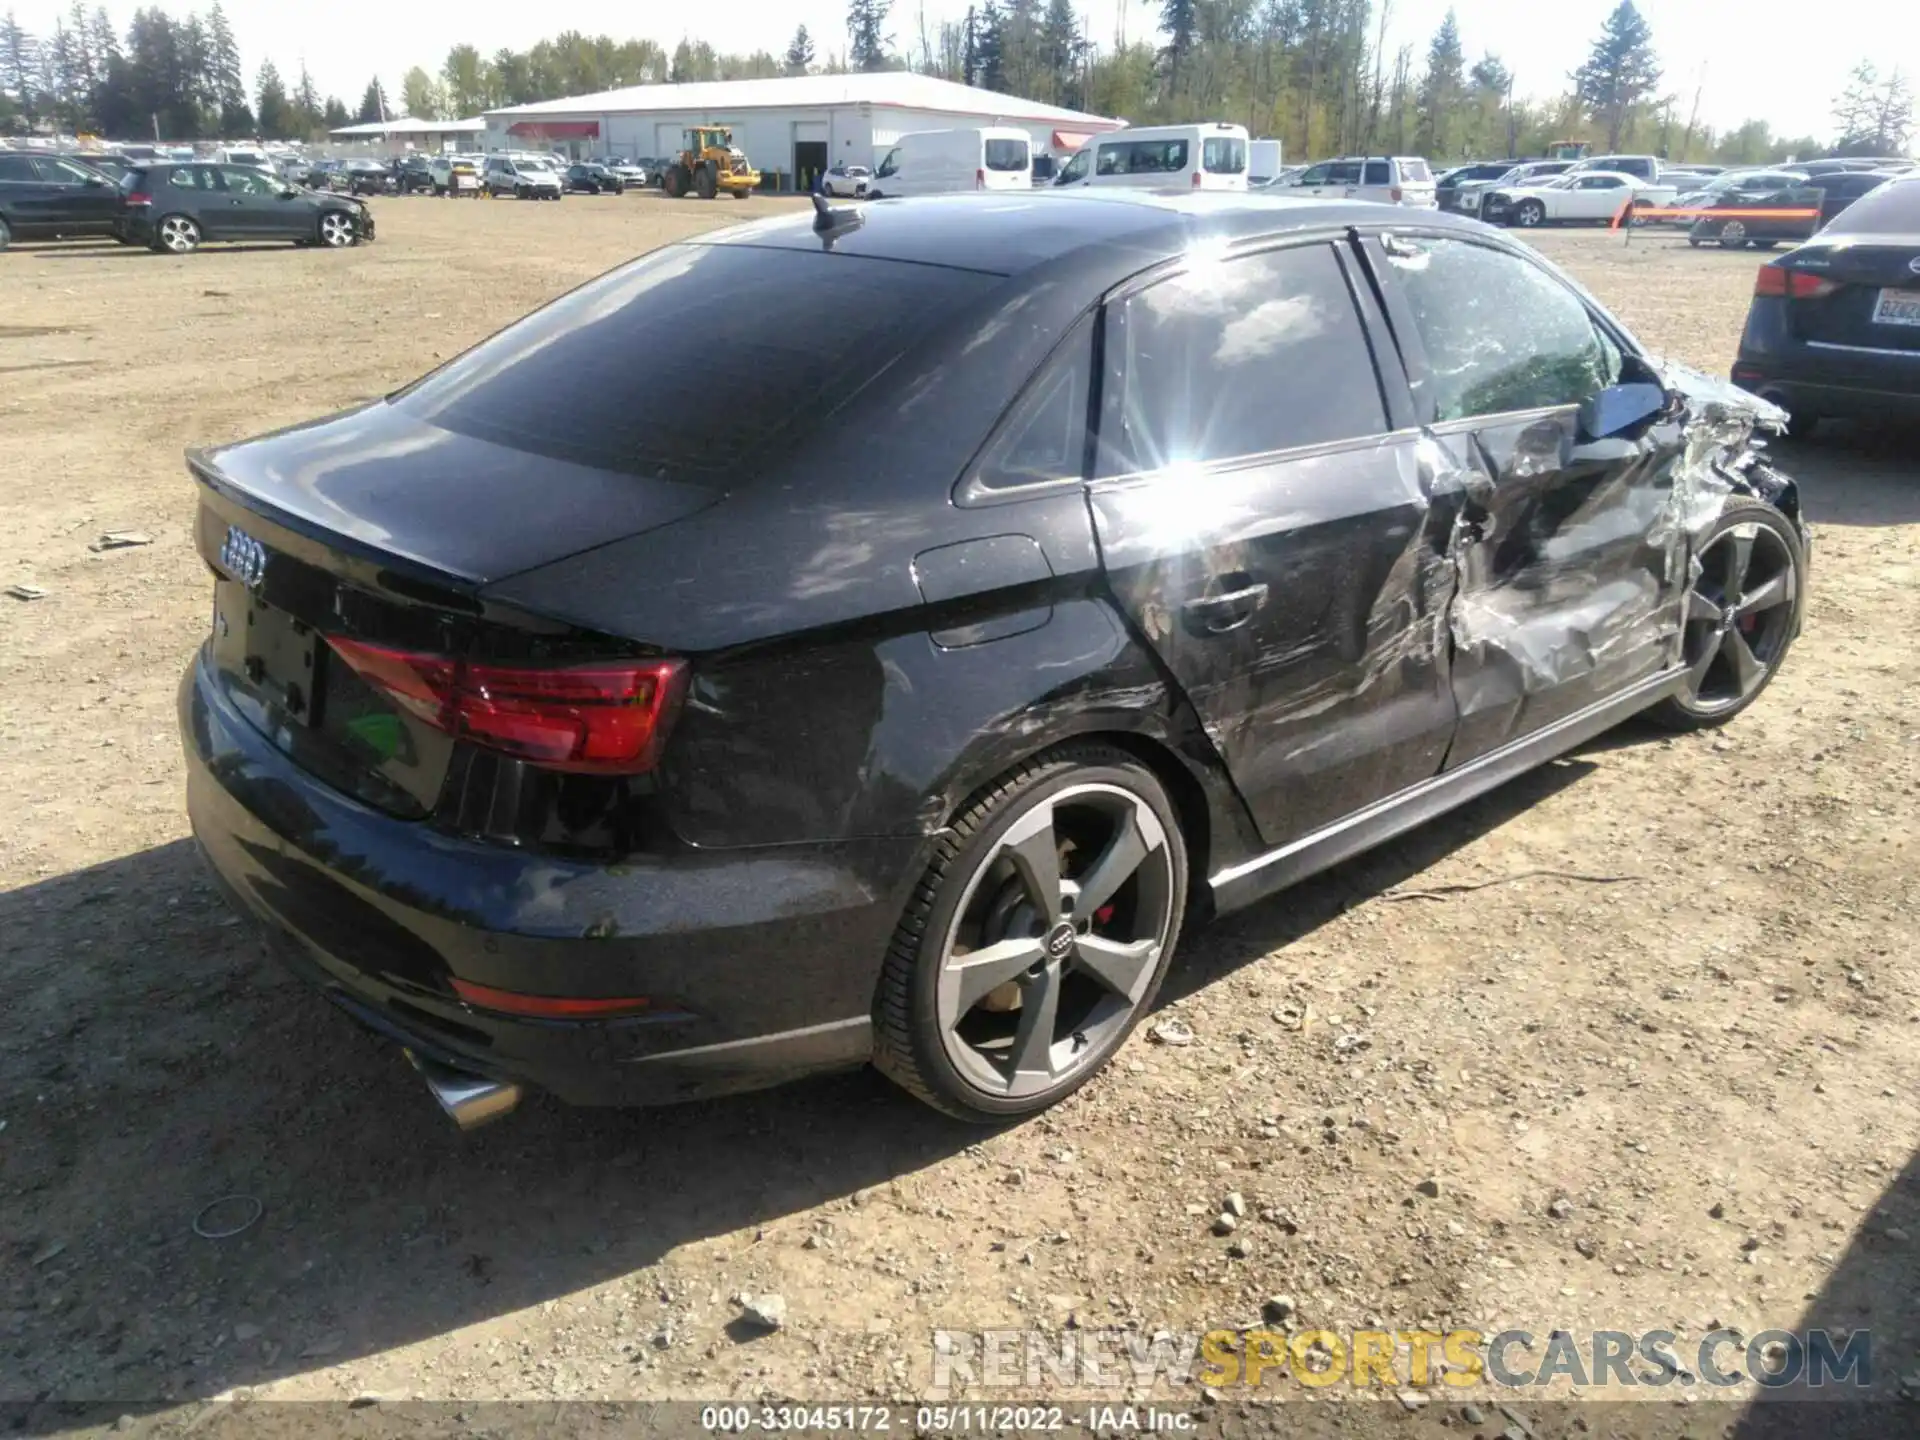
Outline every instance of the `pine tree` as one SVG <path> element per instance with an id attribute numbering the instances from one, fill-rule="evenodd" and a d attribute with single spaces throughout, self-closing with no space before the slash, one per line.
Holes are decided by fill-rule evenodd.
<path id="1" fill-rule="evenodd" d="M 329 131 L 341 129 L 353 123 L 352 118 L 344 104 L 336 96 L 329 96 L 325 101 L 322 112 L 322 122 L 325 129 Z"/>
<path id="2" fill-rule="evenodd" d="M 887 69 L 887 53 L 894 37 L 884 30 L 892 0 L 850 0 L 847 16 L 849 43 L 848 59 L 852 69 L 869 72 Z"/>
<path id="3" fill-rule="evenodd" d="M 253 116 L 247 104 L 240 54 L 231 28 L 219 3 L 215 0 L 209 12 L 207 22 L 210 71 L 214 102 L 220 113 L 220 133 L 227 138 L 239 138 L 252 132 Z"/>
<path id="4" fill-rule="evenodd" d="M 1071 0 L 1050 0 L 1042 25 L 1040 48 L 1051 93 L 1046 97 L 1050 102 L 1076 108 L 1080 105 L 1079 77 L 1086 46 L 1080 35 L 1078 18 Z"/>
<path id="5" fill-rule="evenodd" d="M 389 116 L 387 101 L 380 80 L 376 77 L 370 81 L 361 101 L 357 117 L 358 123 L 384 122 Z"/>
<path id="6" fill-rule="evenodd" d="M 1455 12 L 1450 8 L 1430 44 L 1427 66 L 1418 94 L 1419 119 L 1416 142 L 1418 152 L 1439 159 L 1451 155 L 1455 145 L 1452 123 L 1464 86 L 1464 57 Z"/>
<path id="7" fill-rule="evenodd" d="M 784 57 L 784 70 L 787 75 L 805 75 L 814 62 L 815 52 L 813 42 L 806 27 L 803 23 L 797 29 Z"/>
<path id="8" fill-rule="evenodd" d="M 0 94 L 12 95 L 21 113 L 31 121 L 38 113 L 34 90 L 39 70 L 39 48 L 35 37 L 20 27 L 13 11 L 9 10 L 0 25 Z"/>
<path id="9" fill-rule="evenodd" d="M 303 59 L 300 70 L 298 84 L 291 101 L 296 131 L 295 138 L 304 140 L 312 138 L 322 119 L 320 100 Z"/>
<path id="10" fill-rule="evenodd" d="M 975 84 L 990 90 L 1004 91 L 1007 82 L 1004 65 L 1004 15 L 995 0 L 987 0 L 979 12 L 976 24 L 974 45 L 975 55 Z"/>
<path id="11" fill-rule="evenodd" d="M 1577 97 L 1597 121 L 1606 124 L 1608 150 L 1617 150 L 1632 108 L 1653 93 L 1662 75 L 1653 45 L 1650 28 L 1631 0 L 1622 0 L 1604 24 L 1601 34 L 1591 47 L 1587 61 L 1574 73 Z"/>
<path id="12" fill-rule="evenodd" d="M 1199 23 L 1199 11 L 1197 0 L 1163 0 L 1160 13 L 1160 31 L 1167 36 L 1167 43 L 1160 53 L 1166 76 L 1166 88 L 1169 96 L 1183 95 L 1182 76 L 1196 43 Z"/>
<path id="13" fill-rule="evenodd" d="M 258 131 L 263 138 L 272 139 L 293 138 L 297 130 L 297 123 L 282 80 L 271 60 L 262 61 L 257 74 L 256 89 Z"/>

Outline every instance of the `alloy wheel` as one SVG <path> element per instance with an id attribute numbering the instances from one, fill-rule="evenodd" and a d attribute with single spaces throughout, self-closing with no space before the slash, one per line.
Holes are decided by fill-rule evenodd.
<path id="1" fill-rule="evenodd" d="M 934 1003 L 941 1041 L 951 1065 L 974 1087 L 998 1097 L 1019 1100 L 1072 1083 L 1129 1026 L 1156 974 L 1174 919 L 1174 857 L 1160 819 L 1140 797 L 1117 785 L 1089 782 L 1050 795 L 1020 815 L 975 867 L 943 942 Z"/>
<path id="2" fill-rule="evenodd" d="M 320 222 L 320 234 L 323 243 L 330 247 L 343 247 L 351 244 L 354 237 L 354 226 L 351 218 L 334 210 L 323 215 Z"/>
<path id="3" fill-rule="evenodd" d="M 1717 238 L 1721 246 L 1732 249 L 1742 248 L 1747 243 L 1747 230 L 1743 222 L 1736 220 L 1729 220 L 1723 224 Z"/>
<path id="4" fill-rule="evenodd" d="M 1515 212 L 1516 223 L 1523 227 L 1533 227 L 1539 225 L 1544 218 L 1544 207 L 1534 201 L 1529 201 L 1522 204 Z"/>
<path id="5" fill-rule="evenodd" d="M 177 254 L 185 254 L 196 248 L 200 238 L 198 227 L 192 220 L 184 216 L 169 216 L 162 220 L 159 232 L 162 245 L 167 251 Z"/>
<path id="6" fill-rule="evenodd" d="M 1765 683 L 1790 642 L 1797 599 L 1797 574 L 1794 557 L 1779 534 L 1766 525 L 1745 522 L 1722 531 L 1699 556 L 1701 572 L 1686 600 L 1683 653 L 1687 669 L 1685 704 L 1696 714 L 1707 716 L 1739 707 Z"/>

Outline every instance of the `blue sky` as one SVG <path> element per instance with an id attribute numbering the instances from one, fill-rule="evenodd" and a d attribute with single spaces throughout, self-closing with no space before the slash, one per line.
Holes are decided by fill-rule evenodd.
<path id="1" fill-rule="evenodd" d="M 706 12 L 665 5 L 639 7 L 626 0 L 570 0 L 552 10 L 497 0 L 467 0 L 459 5 L 395 5 L 388 0 L 224 0 L 249 76 L 270 56 L 290 82 L 303 58 L 320 87 L 355 105 L 376 63 L 391 93 L 409 65 L 436 68 L 450 46 L 465 40 L 487 53 L 504 45 L 522 48 L 561 28 L 651 38 L 670 47 L 686 34 L 684 14 L 711 15 L 708 39 L 727 48 L 783 50 L 796 24 L 806 22 L 822 55 L 845 44 L 845 4 L 825 0 L 743 0 Z M 1724 130 L 1749 118 L 1766 118 L 1778 133 L 1828 135 L 1831 100 L 1861 57 L 1900 58 L 1920 70 L 1920 4 L 1882 0 L 1828 0 L 1811 20 L 1806 6 L 1777 0 L 1640 0 L 1665 63 L 1666 88 L 1682 96 L 1682 114 L 1700 87 L 1702 120 Z M 1518 93 L 1544 96 L 1560 92 L 1615 0 L 1458 0 L 1454 5 L 1470 58 L 1491 48 L 1516 72 Z M 1135 37 L 1152 32 L 1159 5 L 1120 0 L 1081 0 L 1091 34 L 1105 45 L 1122 25 Z M 1394 0 L 1388 46 L 1412 42 L 1418 55 L 1449 7 L 1448 0 Z M 909 41 L 923 12 L 931 30 L 941 18 L 965 14 L 966 0 L 896 0 L 890 24 L 898 46 Z M 66 7 L 47 0 L 8 0 L 23 25 L 43 32 Z M 108 9 L 122 27 L 135 6 L 110 2 Z M 159 0 L 177 15 L 195 7 L 192 0 Z"/>

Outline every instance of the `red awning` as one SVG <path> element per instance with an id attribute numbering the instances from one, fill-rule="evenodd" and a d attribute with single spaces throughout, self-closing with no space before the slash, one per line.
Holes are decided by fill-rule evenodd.
<path id="1" fill-rule="evenodd" d="M 597 121 L 523 121 L 512 124 L 508 134 L 529 138 L 563 139 L 598 138 L 601 130 Z"/>
<path id="2" fill-rule="evenodd" d="M 1062 130 L 1055 130 L 1052 135 L 1052 148 L 1059 151 L 1076 151 L 1093 139 L 1093 134 Z"/>

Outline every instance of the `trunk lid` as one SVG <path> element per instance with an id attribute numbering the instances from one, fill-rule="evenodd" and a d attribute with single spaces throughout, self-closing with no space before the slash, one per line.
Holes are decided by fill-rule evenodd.
<path id="1" fill-rule="evenodd" d="M 254 727 L 309 772 L 384 812 L 419 819 L 434 811 L 461 747 L 457 741 L 368 684 L 325 641 L 340 634 L 399 649 L 533 663 L 565 663 L 634 649 L 519 609 L 479 599 L 486 583 L 681 519 L 720 498 L 716 490 L 540 458 L 433 427 L 378 405 L 188 459 L 201 488 L 195 544 L 217 576 L 206 662 L 216 683 Z"/>
<path id="2" fill-rule="evenodd" d="M 1815 241 L 1782 258 L 1781 267 L 1830 281 L 1836 288 L 1823 296 L 1794 299 L 1787 309 L 1795 335 L 1808 343 L 1920 354 L 1920 248 L 1920 237 L 1889 238 L 1885 243 L 1870 240 L 1825 244 Z"/>

